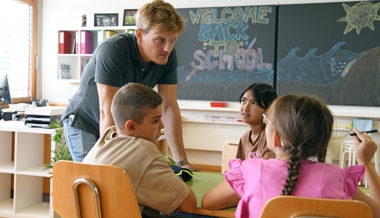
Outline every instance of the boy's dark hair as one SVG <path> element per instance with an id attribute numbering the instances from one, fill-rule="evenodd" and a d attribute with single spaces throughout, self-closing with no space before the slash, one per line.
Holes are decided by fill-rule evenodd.
<path id="1" fill-rule="evenodd" d="M 118 129 L 124 130 L 124 125 L 127 120 L 132 120 L 141 123 L 144 117 L 150 109 L 154 109 L 162 104 L 162 99 L 159 94 L 149 87 L 136 83 L 128 83 L 128 84 L 120 88 L 116 93 L 113 99 L 111 107 L 111 112 L 114 119 L 115 124 Z"/>
<path id="2" fill-rule="evenodd" d="M 326 153 L 332 130 L 333 122 L 333 117 L 330 111 L 325 104 L 315 98 L 299 95 L 285 95 L 276 99 L 268 110 L 267 115 L 274 129 L 280 136 L 284 144 L 284 148 L 290 157 L 288 168 L 288 175 L 286 182 L 282 191 L 282 195 L 291 195 L 292 192 L 298 179 L 300 163 L 301 160 L 311 157 L 317 157 L 319 162 L 325 162 Z"/>
<path id="3" fill-rule="evenodd" d="M 239 100 L 241 103 L 241 100 L 244 94 L 248 91 L 252 91 L 252 93 L 256 100 L 259 106 L 264 109 L 267 109 L 273 101 L 277 96 L 276 92 L 272 86 L 268 84 L 264 83 L 256 83 L 256 82 L 252 84 L 242 92 L 242 93 Z"/>

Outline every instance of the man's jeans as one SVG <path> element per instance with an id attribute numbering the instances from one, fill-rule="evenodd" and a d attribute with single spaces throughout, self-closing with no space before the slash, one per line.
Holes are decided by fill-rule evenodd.
<path id="1" fill-rule="evenodd" d="M 70 117 L 67 118 L 63 120 L 64 128 L 64 133 L 67 145 L 71 155 L 74 161 L 78 162 L 82 162 L 84 158 L 91 149 L 95 144 L 98 138 L 98 137 L 93 134 L 90 133 L 77 128 L 71 127 L 72 118 Z"/>

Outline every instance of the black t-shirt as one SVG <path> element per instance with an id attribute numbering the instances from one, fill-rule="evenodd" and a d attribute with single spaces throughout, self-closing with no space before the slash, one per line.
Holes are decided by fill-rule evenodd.
<path id="1" fill-rule="evenodd" d="M 142 62 L 138 51 L 136 38 L 134 34 L 122 33 L 110 38 L 103 42 L 95 51 L 91 59 L 85 68 L 81 79 L 79 88 L 71 99 L 67 108 L 61 119 L 64 119 L 71 114 L 75 114 L 72 126 L 97 135 L 99 134 L 99 120 L 100 118 L 98 93 L 96 83 L 99 83 L 112 86 L 120 87 L 130 82 L 140 83 L 153 88 L 157 84 L 177 84 L 177 58 L 175 49 L 171 52 L 166 65 L 158 65 L 152 62 L 150 69 L 146 70 Z"/>

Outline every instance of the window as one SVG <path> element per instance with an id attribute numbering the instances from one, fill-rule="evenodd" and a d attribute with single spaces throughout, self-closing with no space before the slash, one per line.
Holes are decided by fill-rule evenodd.
<path id="1" fill-rule="evenodd" d="M 35 32 L 34 28 L 35 16 L 35 0 L 2 0 L 0 10 L 0 71 L 8 74 L 11 98 L 16 102 L 29 102 L 31 97 L 35 97 Z"/>

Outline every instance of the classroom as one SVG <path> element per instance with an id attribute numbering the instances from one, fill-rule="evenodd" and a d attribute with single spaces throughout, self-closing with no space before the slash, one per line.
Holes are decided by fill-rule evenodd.
<path id="1" fill-rule="evenodd" d="M 202 0 L 165 0 L 176 9 L 185 22 L 183 33 L 176 38 L 175 48 L 178 65 L 174 72 L 178 78 L 176 95 L 179 111 L 180 138 L 163 130 L 158 141 L 158 148 L 163 156 L 182 156 L 171 151 L 169 141 L 179 138 L 183 141 L 184 160 L 176 158 L 174 165 L 182 166 L 189 163 L 199 169 L 194 172 L 193 182 L 185 183 L 191 188 L 203 191 L 196 192 L 197 208 L 194 217 L 234 217 L 235 207 L 225 210 L 203 209 L 200 202 L 204 194 L 224 180 L 223 173 L 229 169 L 229 160 L 236 158 L 240 139 L 251 127 L 241 119 L 239 96 L 252 82 L 260 82 L 272 85 L 279 96 L 290 94 L 305 94 L 317 97 L 325 103 L 333 116 L 332 134 L 328 144 L 325 162 L 342 167 L 356 165 L 351 130 L 356 127 L 361 131 L 380 129 L 380 68 L 378 64 L 380 57 L 380 3 L 376 1 L 332 0 Z M 134 33 L 136 29 L 135 11 L 151 0 L 130 1 L 114 0 L 6 0 L 10 5 L 19 4 L 16 14 L 7 7 L 0 8 L 0 33 L 0 63 L 0 77 L 7 74 L 6 79 L 0 78 L 0 108 L 2 119 L 0 123 L 0 153 L 0 217 L 60 217 L 55 211 L 52 199 L 53 186 L 50 173 L 45 168 L 46 162 L 50 162 L 59 143 L 50 139 L 57 131 L 48 127 L 35 125 L 19 119 L 17 111 L 32 111 L 36 117 L 30 114 L 30 119 L 37 119 L 41 116 L 60 117 L 78 90 L 85 69 L 91 62 L 95 49 L 105 40 L 121 33 Z M 373 156 L 374 171 L 380 174 L 380 147 Z M 380 133 L 375 132 L 370 134 L 375 144 L 380 145 Z M 369 19 L 356 20 L 352 21 L 362 12 Z M 364 179 L 359 186 L 368 192 L 368 185 Z M 156 91 L 160 92 L 160 87 L 149 84 Z M 9 92 L 3 91 L 3 83 L 8 86 Z M 185 213 L 178 212 L 177 217 L 186 217 Z M 19 16 L 19 23 L 9 18 Z M 48 111 L 37 108 L 48 105 Z M 57 211 L 66 210 L 60 205 Z M 206 189 L 201 185 L 207 182 Z M 75 208 L 71 205 L 70 212 Z"/>

